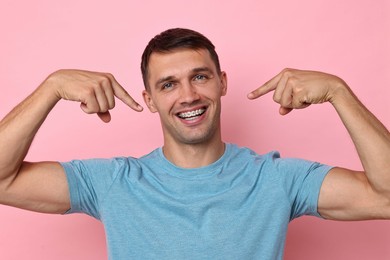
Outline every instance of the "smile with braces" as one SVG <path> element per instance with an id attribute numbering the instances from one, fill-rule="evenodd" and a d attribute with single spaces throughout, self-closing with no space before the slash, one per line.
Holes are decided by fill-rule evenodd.
<path id="1" fill-rule="evenodd" d="M 191 111 L 180 113 L 179 112 L 178 116 L 183 119 L 188 119 L 202 115 L 206 110 L 205 108 L 200 108 L 202 109 L 196 109 L 198 110 Z"/>

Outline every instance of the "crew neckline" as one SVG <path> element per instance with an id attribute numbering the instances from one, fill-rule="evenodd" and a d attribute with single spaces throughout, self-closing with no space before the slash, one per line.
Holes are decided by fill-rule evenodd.
<path id="1" fill-rule="evenodd" d="M 211 177 L 220 172 L 220 168 L 229 156 L 231 152 L 231 143 L 225 143 L 225 150 L 221 157 L 217 160 L 209 165 L 195 168 L 185 168 L 177 166 L 168 160 L 164 155 L 162 147 L 159 147 L 157 150 L 158 156 L 160 161 L 159 166 L 166 171 L 167 174 L 178 178 L 187 179 L 191 179 L 195 180 L 198 179 L 202 179 Z"/>

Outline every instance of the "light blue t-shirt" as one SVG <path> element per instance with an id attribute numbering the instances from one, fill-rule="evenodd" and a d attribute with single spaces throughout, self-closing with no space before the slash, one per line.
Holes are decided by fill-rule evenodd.
<path id="1" fill-rule="evenodd" d="M 232 144 L 226 144 L 225 153 L 219 160 L 208 166 L 194 169 L 179 168 L 168 161 L 160 148 L 139 159 L 129 158 L 98 159 L 68 162 L 62 164 L 66 171 L 71 195 L 71 208 L 68 213 L 83 212 L 99 220 L 104 224 L 107 241 L 109 259 L 117 260 L 130 259 L 260 259 L 282 259 L 288 223 L 294 218 L 304 215 L 313 215 L 318 216 L 317 205 L 320 188 L 323 180 L 330 167 L 320 164 L 298 159 L 281 159 L 277 152 L 259 155 L 247 148 L 240 148 Z"/>

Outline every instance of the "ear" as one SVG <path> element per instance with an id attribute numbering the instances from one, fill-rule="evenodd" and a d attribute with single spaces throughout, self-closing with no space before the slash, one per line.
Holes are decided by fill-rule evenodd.
<path id="1" fill-rule="evenodd" d="M 142 94 L 144 101 L 148 108 L 149 108 L 150 112 L 154 113 L 158 111 L 157 110 L 155 106 L 152 98 L 150 93 L 148 92 L 150 91 L 144 90 L 143 90 Z"/>
<path id="2" fill-rule="evenodd" d="M 227 93 L 227 76 L 226 72 L 222 71 L 220 76 L 221 84 L 221 96 L 225 96 Z"/>

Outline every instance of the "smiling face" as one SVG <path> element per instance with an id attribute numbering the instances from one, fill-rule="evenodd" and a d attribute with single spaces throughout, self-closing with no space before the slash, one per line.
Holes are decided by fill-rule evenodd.
<path id="1" fill-rule="evenodd" d="M 218 73 L 216 67 L 207 50 L 177 49 L 167 53 L 153 53 L 150 57 L 148 68 L 148 84 L 149 88 L 143 92 L 144 100 L 151 112 L 158 112 L 160 117 L 164 136 L 164 141 L 165 145 L 176 144 L 195 144 L 211 142 L 217 138 L 220 142 L 220 126 L 221 96 L 225 96 L 227 89 L 226 75 L 224 72 Z"/>

